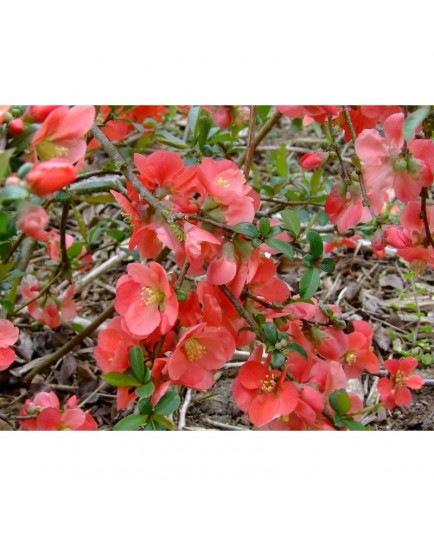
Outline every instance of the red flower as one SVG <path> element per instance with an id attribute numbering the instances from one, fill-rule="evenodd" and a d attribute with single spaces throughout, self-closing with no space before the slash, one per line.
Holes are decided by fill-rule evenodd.
<path id="1" fill-rule="evenodd" d="M 235 344 L 234 339 L 227 329 L 223 327 L 212 327 L 203 322 L 186 331 L 180 339 L 168 362 L 168 374 L 173 381 L 191 388 L 199 390 L 209 389 L 215 382 L 213 372 L 221 368 L 232 356 L 235 351 Z"/>
<path id="2" fill-rule="evenodd" d="M 311 152 L 313 153 L 308 153 L 304 155 L 300 158 L 300 166 L 304 169 L 309 170 L 314 169 L 322 165 L 326 160 L 329 154 L 321 152 Z"/>
<path id="3" fill-rule="evenodd" d="M 76 170 L 69 161 L 63 158 L 55 158 L 37 165 L 29 172 L 26 178 L 28 183 L 35 194 L 39 196 L 43 196 L 56 191 L 72 183 L 76 177 Z"/>
<path id="4" fill-rule="evenodd" d="M 47 231 L 45 231 L 49 221 L 49 217 L 45 209 L 40 206 L 31 206 L 20 215 L 18 222 L 18 226 L 24 234 L 40 241 L 48 241 L 49 235 Z"/>
<path id="5" fill-rule="evenodd" d="M 162 334 L 167 333 L 176 322 L 178 314 L 178 301 L 175 292 L 169 283 L 166 271 L 157 262 L 152 262 L 147 266 L 137 263 L 129 263 L 128 268 L 128 274 L 121 277 L 118 282 L 115 303 L 115 309 L 121 316 L 128 331 L 134 336 L 141 338 L 145 338 L 158 328 Z"/>
<path id="6" fill-rule="evenodd" d="M 5 370 L 14 362 L 15 358 L 15 353 L 9 346 L 13 345 L 18 340 L 19 334 L 19 330 L 8 320 L 0 319 L 0 371 Z"/>
<path id="7" fill-rule="evenodd" d="M 86 149 L 86 143 L 82 138 L 90 129 L 94 121 L 95 115 L 95 108 L 92 106 L 76 106 L 69 108 L 66 106 L 62 106 L 52 111 L 46 118 L 40 129 L 33 138 L 31 145 L 35 150 L 38 156 L 42 160 L 48 160 L 59 157 L 65 158 L 71 163 L 75 163 L 84 157 Z"/>
<path id="8" fill-rule="evenodd" d="M 400 360 L 392 359 L 385 361 L 384 365 L 391 375 L 390 378 L 380 378 L 377 387 L 381 400 L 386 408 L 390 410 L 398 406 L 409 406 L 412 400 L 412 395 L 409 389 L 420 389 L 425 381 L 418 375 L 409 375 L 418 366 L 418 361 L 413 357 L 408 357 Z"/>
<path id="9" fill-rule="evenodd" d="M 284 380 L 284 376 L 279 370 L 271 370 L 256 359 L 256 355 L 241 367 L 238 375 L 233 384 L 233 393 L 235 401 L 240 409 L 246 413 L 252 423 L 256 426 L 262 426 L 279 417 L 292 413 L 297 406 L 299 398 L 298 392 L 295 386 L 292 382 Z M 262 353 L 262 346 L 255 350 L 256 354 Z"/>
<path id="10" fill-rule="evenodd" d="M 121 317 L 115 317 L 110 322 L 106 328 L 99 333 L 98 338 L 98 344 L 94 349 L 94 353 L 97 363 L 104 373 L 113 372 L 123 372 L 128 369 L 130 365 L 129 356 L 129 349 L 138 344 L 138 340 L 133 338 L 122 329 Z"/>

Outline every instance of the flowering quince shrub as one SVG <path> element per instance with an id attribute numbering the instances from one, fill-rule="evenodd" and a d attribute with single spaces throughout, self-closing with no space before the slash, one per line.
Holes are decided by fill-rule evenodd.
<path id="1" fill-rule="evenodd" d="M 419 362 L 412 356 L 381 358 L 374 349 L 372 324 L 360 319 L 344 323 L 339 305 L 321 302 L 317 295 L 322 275 L 335 272 L 335 257 L 341 249 L 356 249 L 361 239 L 370 239 L 375 256 L 382 258 L 391 246 L 416 275 L 434 267 L 434 207 L 430 201 L 434 167 L 433 118 L 430 106 L 289 106 L 59 106 L 0 106 L 0 261 L 0 370 L 22 376 L 27 382 L 100 328 L 93 355 L 106 383 L 116 389 L 117 430 L 159 430 L 175 428 L 171 415 L 179 409 L 184 388 L 199 391 L 211 390 L 218 375 L 237 354 L 245 356 L 231 387 L 234 401 L 255 428 L 262 430 L 363 430 L 362 417 L 382 406 L 389 410 L 412 404 L 412 390 L 420 389 L 425 381 L 414 372 Z M 43 390 L 24 402 L 17 419 L 24 430 L 96 430 L 99 426 L 90 413 L 79 408 L 76 394 L 62 404 L 54 391 Z M 102 273 L 101 264 L 93 266 L 104 246 L 99 245 L 104 236 L 129 259 L 124 271 L 113 283 L 114 303 L 83 327 L 76 319 L 87 310 L 78 293 Z M 320 137 L 318 147 L 289 160 L 284 144 L 270 155 L 276 173 L 269 181 L 253 161 L 255 148 L 279 121 L 291 122 L 293 129 L 310 129 Z M 39 363 L 18 363 L 14 347 L 20 335 L 14 321 L 22 318 L 48 332 L 68 326 L 76 331 L 69 342 Z M 378 376 L 378 403 L 367 408 L 351 388 L 351 381 L 367 374 Z M 303 271 L 296 289 L 279 277 L 278 262 L 300 260 Z M 324 229 L 329 221 L 338 232 L 329 237 Z M 342 155 L 345 142 L 350 156 Z"/>

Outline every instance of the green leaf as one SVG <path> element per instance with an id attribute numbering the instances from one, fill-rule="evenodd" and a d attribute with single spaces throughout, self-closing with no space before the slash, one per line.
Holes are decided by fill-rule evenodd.
<path id="1" fill-rule="evenodd" d="M 158 402 L 154 409 L 154 413 L 157 415 L 161 415 L 166 416 L 174 412 L 179 406 L 181 401 L 179 394 L 174 391 L 168 391 Z"/>
<path id="2" fill-rule="evenodd" d="M 16 227 L 14 218 L 8 214 L 4 212 L 0 212 L 0 241 L 9 241 L 12 237 L 16 235 Z"/>
<path id="3" fill-rule="evenodd" d="M 302 299 L 307 300 L 311 298 L 319 287 L 320 275 L 319 270 L 315 267 L 311 267 L 306 270 L 300 282 L 300 294 Z"/>
<path id="4" fill-rule="evenodd" d="M 351 407 L 351 402 L 348 393 L 343 389 L 337 390 L 330 394 L 329 399 L 330 404 L 332 407 L 338 414 L 343 415 L 349 411 Z"/>
<path id="5" fill-rule="evenodd" d="M 319 225 L 323 226 L 327 224 L 329 221 L 329 216 L 324 210 L 320 210 L 317 214 L 316 221 L 317 221 Z"/>
<path id="6" fill-rule="evenodd" d="M 13 186 L 8 186 L 0 190 L 0 202 L 7 201 L 13 201 L 22 200 L 28 197 L 29 193 L 27 189 L 17 186 L 11 185 Z"/>
<path id="7" fill-rule="evenodd" d="M 258 227 L 260 232 L 263 237 L 267 236 L 270 230 L 271 225 L 269 219 L 264 217 L 259 220 L 259 223 Z"/>
<path id="8" fill-rule="evenodd" d="M 308 359 L 308 355 L 305 349 L 300 345 L 298 343 L 290 342 L 285 347 L 287 350 L 295 352 L 302 356 L 304 359 Z"/>
<path id="9" fill-rule="evenodd" d="M 7 176 L 8 176 L 9 167 L 9 163 L 11 158 L 14 151 L 14 149 L 9 149 L 11 150 L 1 150 L 0 153 L 0 181 Z"/>
<path id="10" fill-rule="evenodd" d="M 138 346 L 133 346 L 129 351 L 129 359 L 132 371 L 135 377 L 141 382 L 143 382 L 145 369 L 144 362 L 144 355 L 142 349 Z"/>
<path id="11" fill-rule="evenodd" d="M 275 350 L 272 354 L 271 360 L 271 364 L 274 369 L 280 369 L 284 364 L 286 360 L 285 356 L 280 352 Z"/>
<path id="12" fill-rule="evenodd" d="M 256 226 L 251 223 L 240 223 L 236 225 L 235 225 L 233 229 L 236 233 L 242 234 L 251 238 L 259 238 L 260 236 L 259 230 L 258 230 Z"/>
<path id="13" fill-rule="evenodd" d="M 196 140 L 197 136 L 197 123 L 198 119 L 201 114 L 202 110 L 200 106 L 192 106 L 189 112 L 188 117 L 188 126 L 190 131 L 193 135 L 194 142 Z"/>
<path id="14" fill-rule="evenodd" d="M 158 423 L 168 429 L 172 431 L 174 430 L 174 425 L 165 417 L 161 415 L 154 415 L 152 418 L 153 421 Z"/>
<path id="15" fill-rule="evenodd" d="M 67 256 L 70 260 L 74 259 L 78 257 L 82 251 L 84 243 L 80 242 L 75 242 L 68 248 L 67 249 Z"/>
<path id="16" fill-rule="evenodd" d="M 429 106 L 423 106 L 419 108 L 405 119 L 403 127 L 403 132 L 404 138 L 407 142 L 411 139 L 416 129 L 430 113 L 431 107 Z"/>
<path id="17" fill-rule="evenodd" d="M 265 243 L 273 249 L 283 254 L 289 258 L 291 260 L 294 256 L 294 251 L 291 245 L 288 243 L 278 239 L 270 238 L 265 239 Z"/>
<path id="18" fill-rule="evenodd" d="M 352 419 L 342 419 L 343 425 L 347 428 L 352 431 L 366 431 L 369 429 L 361 423 Z"/>
<path id="19" fill-rule="evenodd" d="M 109 372 L 102 376 L 104 380 L 111 385 L 118 387 L 139 387 L 142 383 L 132 376 L 128 374 L 124 373 L 113 372 Z"/>
<path id="20" fill-rule="evenodd" d="M 115 239 L 117 242 L 121 242 L 125 237 L 125 233 L 122 231 L 118 229 L 109 229 L 108 231 L 107 229 L 107 234 L 111 237 Z"/>
<path id="21" fill-rule="evenodd" d="M 307 234 L 307 239 L 309 243 L 310 247 L 310 252 L 312 255 L 314 259 L 318 259 L 322 256 L 323 252 L 323 242 L 321 237 L 317 232 L 313 231 L 309 231 Z"/>
<path id="22" fill-rule="evenodd" d="M 135 394 L 140 398 L 149 398 L 153 393 L 155 389 L 155 387 L 153 383 L 149 382 L 135 390 Z"/>
<path id="23" fill-rule="evenodd" d="M 324 271 L 328 273 L 333 273 L 335 269 L 335 262 L 330 258 L 326 258 L 322 260 L 320 264 L 320 268 Z"/>
<path id="24" fill-rule="evenodd" d="M 184 149 L 188 148 L 188 145 L 181 139 L 177 137 L 166 131 L 160 131 L 156 139 L 159 142 L 169 146 L 172 147 L 180 149 Z"/>
<path id="25" fill-rule="evenodd" d="M 113 431 L 132 431 L 137 429 L 146 424 L 148 417 L 147 415 L 138 414 L 134 414 L 126 417 L 122 419 L 114 426 Z"/>
<path id="26" fill-rule="evenodd" d="M 276 156 L 276 166 L 277 172 L 279 176 L 286 179 L 288 177 L 289 169 L 287 161 L 287 154 L 286 147 L 283 143 L 279 149 Z"/>
<path id="27" fill-rule="evenodd" d="M 290 209 L 286 209 L 281 212 L 281 216 L 287 230 L 295 237 L 299 235 L 301 227 L 300 219 L 296 211 Z"/>
<path id="28" fill-rule="evenodd" d="M 271 344 L 275 344 L 277 342 L 278 338 L 278 332 L 276 327 L 274 323 L 266 322 L 262 327 L 262 328 L 266 341 Z"/>
<path id="29" fill-rule="evenodd" d="M 151 413 L 153 408 L 151 403 L 149 399 L 140 399 L 137 404 L 138 409 L 141 414 L 146 415 L 152 414 Z"/>
<path id="30" fill-rule="evenodd" d="M 276 225 L 271 227 L 267 235 L 267 238 L 271 238 L 281 233 L 282 233 L 282 228 L 278 225 Z"/>
<path id="31" fill-rule="evenodd" d="M 208 138 L 208 135 L 213 123 L 211 118 L 207 115 L 204 115 L 199 118 L 197 122 L 198 128 L 198 145 L 201 152 L 203 152 L 205 144 Z"/>
<path id="32" fill-rule="evenodd" d="M 313 265 L 314 259 L 312 255 L 308 254 L 307 254 L 303 256 L 302 261 L 301 261 L 303 266 L 310 267 Z"/>
<path id="33" fill-rule="evenodd" d="M 312 176 L 310 182 L 310 186 L 311 194 L 313 195 L 317 194 L 320 186 L 322 175 L 323 177 L 324 168 L 320 168 L 315 170 L 312 174 Z"/>

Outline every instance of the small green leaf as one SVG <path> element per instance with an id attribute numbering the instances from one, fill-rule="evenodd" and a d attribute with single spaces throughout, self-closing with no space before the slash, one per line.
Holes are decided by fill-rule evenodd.
<path id="1" fill-rule="evenodd" d="M 208 138 L 209 133 L 213 123 L 211 118 L 207 115 L 204 115 L 199 118 L 197 122 L 198 130 L 198 145 L 201 152 L 203 152 L 205 144 Z"/>
<path id="2" fill-rule="evenodd" d="M 0 190 L 0 202 L 9 201 L 15 201 L 22 200 L 28 197 L 29 193 L 27 189 L 17 186 L 11 185 L 13 186 L 8 186 Z"/>
<path id="3" fill-rule="evenodd" d="M 135 377 L 141 382 L 143 381 L 144 377 L 145 368 L 144 363 L 144 355 L 142 349 L 138 346 L 133 346 L 129 351 L 129 359 L 132 371 Z"/>
<path id="4" fill-rule="evenodd" d="M 301 227 L 300 219 L 296 211 L 288 209 L 286 209 L 281 212 L 281 216 L 287 230 L 295 237 L 299 235 Z"/>
<path id="5" fill-rule="evenodd" d="M 174 425 L 165 417 L 161 415 L 154 415 L 152 418 L 153 421 L 158 423 L 168 429 L 172 431 L 174 430 Z"/>
<path id="6" fill-rule="evenodd" d="M 168 391 L 158 402 L 154 409 L 154 413 L 157 415 L 161 415 L 166 416 L 174 412 L 179 406 L 181 401 L 179 394 L 174 391 Z"/>
<path id="7" fill-rule="evenodd" d="M 291 245 L 288 243 L 278 239 L 271 238 L 267 238 L 265 241 L 266 244 L 274 250 L 279 252 L 283 254 L 291 260 L 294 256 L 294 251 Z"/>
<path id="8" fill-rule="evenodd" d="M 146 415 L 152 414 L 151 413 L 153 408 L 151 403 L 149 399 L 140 399 L 137 404 L 138 409 L 141 414 Z"/>
<path id="9" fill-rule="evenodd" d="M 348 430 L 355 431 L 366 431 L 369 429 L 361 423 L 357 421 L 350 419 L 345 418 L 347 419 L 342 419 L 343 424 Z"/>
<path id="10" fill-rule="evenodd" d="M 403 134 L 406 141 L 410 140 L 414 134 L 416 129 L 430 113 L 431 107 L 429 106 L 423 106 L 419 108 L 405 119 L 403 127 Z"/>
<path id="11" fill-rule="evenodd" d="M 155 387 L 153 383 L 149 382 L 135 390 L 135 394 L 140 398 L 149 398 L 153 393 L 155 389 Z"/>
<path id="12" fill-rule="evenodd" d="M 270 226 L 270 221 L 268 218 L 264 218 L 264 217 L 259 220 L 259 230 L 262 236 L 267 237 L 270 230 L 271 224 Z"/>
<path id="13" fill-rule="evenodd" d="M 262 326 L 262 328 L 266 341 L 271 344 L 275 344 L 277 342 L 278 338 L 278 332 L 276 327 L 274 323 L 268 322 Z"/>
<path id="14" fill-rule="evenodd" d="M 320 275 L 319 270 L 315 267 L 311 267 L 306 270 L 300 282 L 300 294 L 302 299 L 307 300 L 311 298 L 319 287 Z"/>
<path id="15" fill-rule="evenodd" d="M 335 262 L 330 258 L 325 258 L 321 261 L 320 266 L 320 268 L 324 271 L 328 273 L 333 273 L 335 269 Z"/>
<path id="16" fill-rule="evenodd" d="M 318 259 L 322 256 L 323 252 L 323 242 L 321 237 L 317 232 L 313 231 L 309 231 L 307 234 L 307 239 L 309 243 L 310 248 L 310 252 L 312 255 L 314 259 Z"/>
<path id="17" fill-rule="evenodd" d="M 104 380 L 111 385 L 118 387 L 139 387 L 142 383 L 132 376 L 128 374 L 124 373 L 113 372 L 109 372 L 102 376 Z"/>
<path id="18" fill-rule="evenodd" d="M 279 149 L 277 153 L 276 160 L 276 166 L 277 172 L 279 176 L 285 179 L 288 177 L 289 169 L 287 161 L 287 154 L 286 147 L 283 143 Z"/>
<path id="19" fill-rule="evenodd" d="M 148 417 L 147 415 L 138 414 L 134 414 L 126 417 L 122 419 L 114 426 L 113 431 L 132 431 L 137 429 L 146 424 Z"/>
<path id="20" fill-rule="evenodd" d="M 236 233 L 242 234 L 251 238 L 259 238 L 260 236 L 259 230 L 256 227 L 256 226 L 251 223 L 240 223 L 236 225 L 235 225 L 233 229 Z"/>
<path id="21" fill-rule="evenodd" d="M 67 256 L 69 260 L 70 260 L 74 259 L 78 257 L 82 251 L 84 243 L 80 242 L 75 242 L 68 248 L 67 249 Z"/>
<path id="22" fill-rule="evenodd" d="M 169 146 L 172 147 L 180 149 L 184 149 L 188 148 L 188 145 L 181 139 L 177 137 L 166 131 L 160 131 L 156 139 L 159 142 Z"/>
<path id="23" fill-rule="evenodd" d="M 312 255 L 308 254 L 307 254 L 305 255 L 304 255 L 301 262 L 303 266 L 310 267 L 313 265 L 314 259 Z"/>
<path id="24" fill-rule="evenodd" d="M 350 410 L 351 406 L 351 402 L 348 393 L 343 389 L 337 390 L 330 394 L 329 399 L 330 404 L 335 411 L 341 415 L 345 414 Z"/>
<path id="25" fill-rule="evenodd" d="M 271 360 L 271 364 L 274 369 L 278 369 L 282 367 L 285 363 L 286 359 L 284 355 L 280 352 L 275 350 L 272 354 Z"/>
<path id="26" fill-rule="evenodd" d="M 305 349 L 300 345 L 298 343 L 290 342 L 285 347 L 287 350 L 295 352 L 302 356 L 304 359 L 308 359 L 308 355 Z"/>

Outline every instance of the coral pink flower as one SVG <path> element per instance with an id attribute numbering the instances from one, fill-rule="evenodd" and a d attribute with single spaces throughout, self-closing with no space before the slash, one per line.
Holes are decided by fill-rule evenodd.
<path id="1" fill-rule="evenodd" d="M 317 168 L 323 164 L 327 159 L 329 153 L 319 152 L 311 152 L 313 153 L 308 153 L 304 155 L 300 158 L 300 166 L 304 169 L 309 170 Z"/>
<path id="2" fill-rule="evenodd" d="M 330 215 L 330 221 L 336 224 L 339 232 L 342 233 L 361 222 L 366 222 L 372 219 L 369 209 L 363 205 L 363 198 L 359 187 L 356 183 L 347 188 L 347 184 L 340 183 L 334 186 L 327 198 L 324 208 L 325 212 Z"/>
<path id="3" fill-rule="evenodd" d="M 360 134 L 363 130 L 375 128 L 378 122 L 383 123 L 390 115 L 401 112 L 403 110 L 398 106 L 394 105 L 390 106 L 373 105 L 349 106 L 349 112 L 350 118 L 356 135 Z M 337 119 L 338 125 L 344 129 L 344 137 L 347 142 L 351 142 L 351 134 L 348 126 L 346 122 L 344 113 L 342 110 Z"/>
<path id="4" fill-rule="evenodd" d="M 82 138 L 90 129 L 94 121 L 95 115 L 95 108 L 92 106 L 76 106 L 69 108 L 66 106 L 62 106 L 52 111 L 46 118 L 41 127 L 32 140 L 31 145 L 34 149 L 41 160 L 48 160 L 59 157 L 65 158 L 71 163 L 75 163 L 84 157 L 86 149 L 86 143 Z"/>
<path id="5" fill-rule="evenodd" d="M 407 202 L 416 200 L 422 187 L 430 186 L 433 181 L 434 157 L 434 144 L 429 140 L 413 140 L 408 143 L 408 148 L 413 156 L 407 157 L 401 153 L 404 143 L 403 132 L 404 116 L 401 112 L 389 116 L 385 121 L 383 126 L 386 138 L 382 138 L 377 130 L 373 129 L 364 130 L 358 137 L 355 145 L 356 151 L 363 164 L 363 176 L 366 186 L 367 194 L 375 210 L 379 212 L 381 208 L 381 193 L 393 186 L 396 196 L 400 201 Z"/>
<path id="6" fill-rule="evenodd" d="M 337 116 L 339 109 L 337 106 L 328 105 L 322 106 L 303 106 L 297 105 L 295 106 L 277 106 L 278 111 L 279 111 L 284 115 L 291 118 L 296 118 L 300 117 L 305 116 L 314 120 L 321 123 L 327 120 L 327 115 Z"/>
<path id="7" fill-rule="evenodd" d="M 279 370 L 271 370 L 266 366 L 252 358 L 244 364 L 240 369 L 239 373 L 233 384 L 233 393 L 235 401 L 239 408 L 247 414 L 251 422 L 256 426 L 262 426 L 279 417 L 291 414 L 298 405 L 299 395 L 295 385 L 291 382 L 283 380 L 284 376 Z M 261 346 L 260 350 L 262 354 Z"/>
<path id="8" fill-rule="evenodd" d="M 185 239 L 184 243 L 185 253 L 180 250 L 176 256 L 176 259 L 179 266 L 182 266 L 185 256 L 190 263 L 189 274 L 195 276 L 201 275 L 206 271 L 203 267 L 204 263 L 208 263 L 215 258 L 220 248 L 221 244 L 219 239 L 209 232 L 187 222 L 184 224 Z"/>
<path id="9" fill-rule="evenodd" d="M 40 241 L 49 241 L 49 234 L 45 230 L 49 222 L 49 218 L 48 214 L 44 208 L 40 206 L 31 206 L 22 213 L 21 214 L 18 220 L 18 226 L 24 234 Z"/>
<path id="10" fill-rule="evenodd" d="M 20 118 L 15 118 L 8 123 L 8 129 L 12 137 L 18 136 L 21 132 L 22 133 L 25 127 L 23 120 Z"/>
<path id="11" fill-rule="evenodd" d="M 355 249 L 357 246 L 357 240 L 362 237 L 356 234 L 346 238 L 339 238 L 331 242 L 326 242 L 324 245 L 324 253 L 331 253 L 335 248 L 345 247 L 349 249 Z"/>
<path id="12" fill-rule="evenodd" d="M 290 296 L 290 291 L 286 283 L 275 276 L 277 269 L 275 263 L 270 259 L 264 256 L 261 256 L 258 263 L 251 270 L 247 277 L 246 283 L 248 291 L 257 297 L 261 298 L 269 302 L 282 302 Z"/>
<path id="13" fill-rule="evenodd" d="M 372 327 L 366 321 L 353 321 L 354 331 L 347 336 L 347 348 L 343 357 L 344 369 L 348 378 L 354 378 L 358 377 L 366 370 L 373 375 L 379 373 L 379 363 L 378 358 L 373 351 L 371 346 L 372 342 L 373 332 Z"/>
<path id="14" fill-rule="evenodd" d="M 198 179 L 205 189 L 207 194 L 204 198 L 201 209 L 214 219 L 221 222 L 225 222 L 232 226 L 242 222 L 252 222 L 255 212 L 259 207 L 259 197 L 253 189 L 246 184 L 246 179 L 241 171 L 234 162 L 227 160 L 216 161 L 210 158 L 204 158 L 198 169 Z"/>
<path id="15" fill-rule="evenodd" d="M 345 351 L 348 345 L 347 336 L 344 332 L 334 327 L 329 327 L 321 328 L 314 325 L 308 327 L 307 335 L 308 339 L 313 345 L 318 353 L 322 356 L 328 359 L 338 359 Z"/>
<path id="16" fill-rule="evenodd" d="M 169 283 L 166 271 L 157 262 L 152 262 L 147 266 L 137 263 L 130 263 L 127 268 L 128 274 L 121 277 L 118 281 L 115 302 L 115 308 L 124 321 L 124 325 L 133 336 L 144 338 L 151 334 L 155 329 L 159 328 L 161 334 L 167 333 L 176 322 L 178 314 L 178 301 L 175 292 Z"/>
<path id="17" fill-rule="evenodd" d="M 139 341 L 133 338 L 122 329 L 121 317 L 116 317 L 112 319 L 107 327 L 98 334 L 98 343 L 94 350 L 94 355 L 97 363 L 104 373 L 113 372 L 123 372 L 130 367 L 129 355 L 129 351 L 132 347 L 137 345 Z"/>
<path id="18" fill-rule="evenodd" d="M 420 389 L 425 381 L 418 375 L 409 375 L 418 365 L 417 359 L 413 357 L 408 357 L 400 360 L 390 359 L 385 361 L 384 366 L 390 372 L 391 378 L 380 378 L 377 387 L 381 400 L 386 408 L 390 410 L 398 406 L 409 406 L 412 400 L 412 395 L 409 389 Z"/>
<path id="19" fill-rule="evenodd" d="M 22 428 L 29 431 L 54 431 L 59 430 L 64 431 L 68 430 L 83 431 L 93 431 L 97 430 L 97 423 L 89 413 L 77 408 L 77 400 L 76 396 L 72 396 L 66 403 L 64 409 L 60 409 L 60 404 L 56 395 L 53 392 L 49 393 L 40 393 L 35 396 L 33 400 L 27 400 L 20 411 L 20 416 L 35 416 L 35 418 L 20 421 Z"/>
<path id="20" fill-rule="evenodd" d="M 33 122 L 43 122 L 47 118 L 50 113 L 56 109 L 62 107 L 59 105 L 43 105 L 41 106 L 33 105 L 27 107 L 25 114 L 26 119 Z"/>
<path id="21" fill-rule="evenodd" d="M 318 387 L 320 391 L 326 394 L 329 394 L 336 390 L 345 389 L 347 384 L 347 377 L 341 364 L 335 361 L 321 361 L 312 366 L 310 376 L 310 380 L 314 382 Z"/>
<path id="22" fill-rule="evenodd" d="M 220 256 L 212 260 L 209 265 L 207 272 L 207 280 L 212 285 L 221 285 L 229 283 L 235 278 L 237 270 L 237 261 L 234 247 L 231 242 L 226 242 L 223 246 Z"/>
<path id="23" fill-rule="evenodd" d="M 30 187 L 35 194 L 39 196 L 44 196 L 54 192 L 72 183 L 76 177 L 76 171 L 69 161 L 63 158 L 54 158 L 52 159 L 37 165 L 28 173 L 26 179 Z"/>
<path id="24" fill-rule="evenodd" d="M 13 345 L 18 340 L 19 334 L 19 330 L 9 321 L 4 319 L 0 319 L 0 371 L 5 370 L 14 362 L 16 356 L 15 353 L 9 346 Z"/>
<path id="25" fill-rule="evenodd" d="M 175 382 L 197 390 L 204 390 L 209 388 L 215 383 L 213 372 L 221 368 L 232 356 L 235 351 L 235 340 L 226 328 L 209 326 L 205 323 L 201 323 L 187 330 L 180 339 L 168 362 L 168 369 L 169 377 Z"/>

